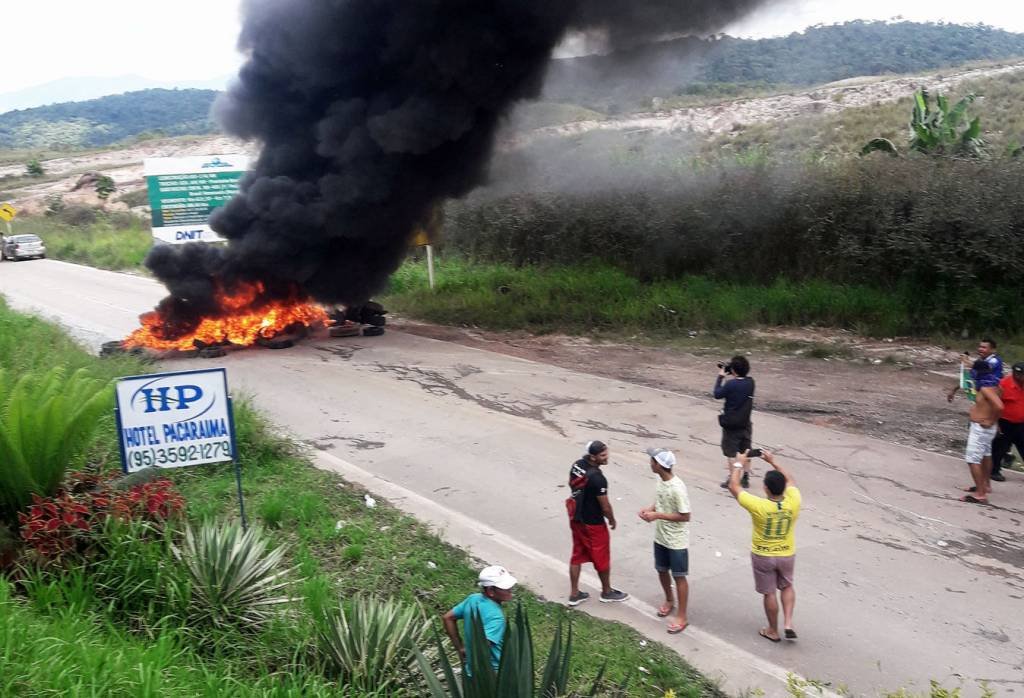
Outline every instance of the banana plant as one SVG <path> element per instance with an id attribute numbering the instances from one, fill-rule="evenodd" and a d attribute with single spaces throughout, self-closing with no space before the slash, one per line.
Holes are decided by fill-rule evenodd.
<path id="1" fill-rule="evenodd" d="M 946 155 L 980 157 L 985 154 L 986 143 L 981 136 L 980 118 L 976 117 L 967 122 L 967 109 L 977 99 L 974 94 L 967 95 L 951 107 L 946 96 L 937 95 L 933 109 L 928 91 L 923 89 L 914 94 L 914 104 L 910 124 L 910 140 L 908 146 L 910 150 L 930 155 Z M 861 149 L 861 156 L 873 152 L 884 152 L 894 157 L 900 155 L 897 147 L 887 138 L 875 138 Z"/>
<path id="2" fill-rule="evenodd" d="M 439 675 L 423 653 L 417 650 L 417 660 L 426 682 L 430 698 L 556 698 L 611 697 L 624 695 L 628 678 L 616 687 L 605 689 L 603 685 L 604 665 L 599 671 L 588 692 L 584 694 L 567 692 L 572 651 L 572 629 L 570 624 L 566 633 L 560 620 L 546 659 L 543 672 L 538 683 L 535 673 L 532 636 L 528 616 L 521 605 L 517 605 L 513 622 L 506 630 L 499 667 L 496 672 L 490 662 L 490 644 L 485 635 L 479 617 L 475 615 L 469 620 L 466 641 L 469 646 L 470 665 L 464 668 L 460 678 L 450 663 L 438 633 L 434 632 L 438 661 L 441 671 Z"/>

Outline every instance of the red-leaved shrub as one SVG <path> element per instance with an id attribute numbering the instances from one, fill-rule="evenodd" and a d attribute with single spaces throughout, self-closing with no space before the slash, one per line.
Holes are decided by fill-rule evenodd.
<path id="1" fill-rule="evenodd" d="M 36 553 L 45 558 L 57 558 L 71 553 L 86 554 L 91 544 L 89 533 L 111 516 L 123 521 L 145 521 L 162 526 L 166 521 L 179 515 L 184 511 L 185 501 L 169 479 L 159 479 L 122 490 L 113 488 L 113 478 L 84 473 L 70 473 L 65 485 L 55 496 L 48 498 L 33 496 L 33 502 L 27 511 L 18 514 L 22 538 Z"/>

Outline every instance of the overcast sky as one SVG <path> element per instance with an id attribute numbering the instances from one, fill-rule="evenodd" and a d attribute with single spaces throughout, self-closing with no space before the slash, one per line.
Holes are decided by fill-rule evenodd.
<path id="1" fill-rule="evenodd" d="M 234 49 L 238 30 L 238 0 L 107 0 L 101 4 L 64 0 L 23 0 L 7 3 L 3 13 L 4 33 L 0 45 L 4 70 L 0 72 L 0 94 L 65 77 L 139 75 L 159 81 L 204 80 L 232 74 L 241 60 Z M 851 19 L 887 19 L 900 15 L 907 19 L 989 24 L 1024 33 L 1024 4 L 1018 0 L 859 0 L 853 4 L 834 0 L 780 0 L 727 29 L 728 33 L 744 36 L 770 36 L 790 33 L 814 24 L 839 22 Z"/>

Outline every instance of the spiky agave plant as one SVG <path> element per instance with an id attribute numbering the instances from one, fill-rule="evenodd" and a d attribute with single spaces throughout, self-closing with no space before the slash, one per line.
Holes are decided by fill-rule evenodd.
<path id="1" fill-rule="evenodd" d="M 337 610 L 328 612 L 320 624 L 319 635 L 321 648 L 338 675 L 341 683 L 359 691 L 388 695 L 409 684 L 415 676 L 417 648 L 426 641 L 430 626 L 421 608 L 415 605 L 363 596 L 356 596 L 345 603 Z"/>
<path id="2" fill-rule="evenodd" d="M 490 645 L 483 631 L 479 617 L 473 617 L 466 641 L 471 647 L 469 653 L 471 664 L 459 680 L 445 652 L 439 636 L 435 631 L 434 635 L 441 672 L 439 676 L 423 653 L 417 651 L 417 660 L 426 682 L 429 696 L 433 698 L 560 698 L 566 696 L 623 696 L 629 677 L 617 687 L 605 688 L 603 684 L 604 666 L 599 671 L 587 694 L 571 694 L 567 692 L 572 648 L 572 629 L 570 624 L 566 632 L 560 619 L 550 647 L 542 674 L 538 685 L 533 658 L 533 641 L 528 616 L 521 605 L 517 604 L 514 621 L 506 631 L 499 668 L 496 672 L 490 664 Z"/>
<path id="3" fill-rule="evenodd" d="M 273 616 L 277 607 L 292 600 L 285 592 L 290 584 L 288 577 L 291 570 L 280 568 L 286 547 L 270 547 L 270 542 L 257 526 L 244 531 L 238 523 L 204 522 L 197 532 L 186 526 L 183 544 L 172 548 L 175 557 L 186 567 L 192 582 L 190 613 L 194 622 L 219 627 L 233 626 L 257 629 L 266 624 Z"/>

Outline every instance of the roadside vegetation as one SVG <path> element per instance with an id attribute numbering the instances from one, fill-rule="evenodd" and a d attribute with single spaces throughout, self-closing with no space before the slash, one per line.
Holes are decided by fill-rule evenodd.
<path id="1" fill-rule="evenodd" d="M 38 235 L 45 241 L 48 257 L 114 271 L 141 270 L 143 260 L 154 242 L 147 222 L 129 212 L 108 212 L 87 207 L 74 205 L 51 211 L 51 215 L 20 218 L 16 221 L 17 232 L 33 233 Z"/>
<path id="2" fill-rule="evenodd" d="M 86 354 L 55 326 L 13 312 L 0 302 L 0 408 L 4 415 L 0 444 L 5 464 L 0 476 L 0 680 L 1 694 L 320 696 L 444 695 L 444 664 L 434 639 L 439 615 L 473 591 L 477 565 L 465 553 L 442 542 L 424 526 L 383 503 L 367 508 L 362 491 L 312 466 L 295 445 L 275 435 L 271 426 L 243 402 L 236 414 L 247 507 L 252 527 L 246 534 L 239 528 L 231 467 L 209 466 L 120 478 L 109 389 L 111 378 L 149 370 L 138 358 L 99 359 Z M 631 629 L 574 612 L 518 589 L 516 597 L 525 615 L 516 627 L 518 653 L 528 638 L 541 665 L 553 640 L 572 623 L 572 652 L 560 647 L 566 691 L 589 691 L 603 667 L 602 695 L 617 695 L 617 687 L 628 678 L 627 696 L 718 696 L 722 694 L 665 646 L 645 642 Z M 533 671 L 497 682 L 534 682 Z M 372 654 L 363 650 L 375 637 L 384 643 Z M 427 685 L 426 666 L 440 677 Z M 103 409 L 84 414 L 83 402 Z M 45 446 L 64 443 L 63 454 Z"/>
<path id="3" fill-rule="evenodd" d="M 382 299 L 388 307 L 407 315 L 442 324 L 469 325 L 498 330 L 527 329 L 536 332 L 640 334 L 656 337 L 685 336 L 690 330 L 730 331 L 754 325 L 815 325 L 856 328 L 860 334 L 892 336 L 913 327 L 913 301 L 861 285 L 843 285 L 819 281 L 791 282 L 781 278 L 769 285 L 713 280 L 698 275 L 647 283 L 607 264 L 563 266 L 516 266 L 505 263 L 473 263 L 457 257 L 440 261 L 436 267 L 436 290 L 429 289 L 425 262 L 409 261 L 392 278 L 389 294 Z"/>

